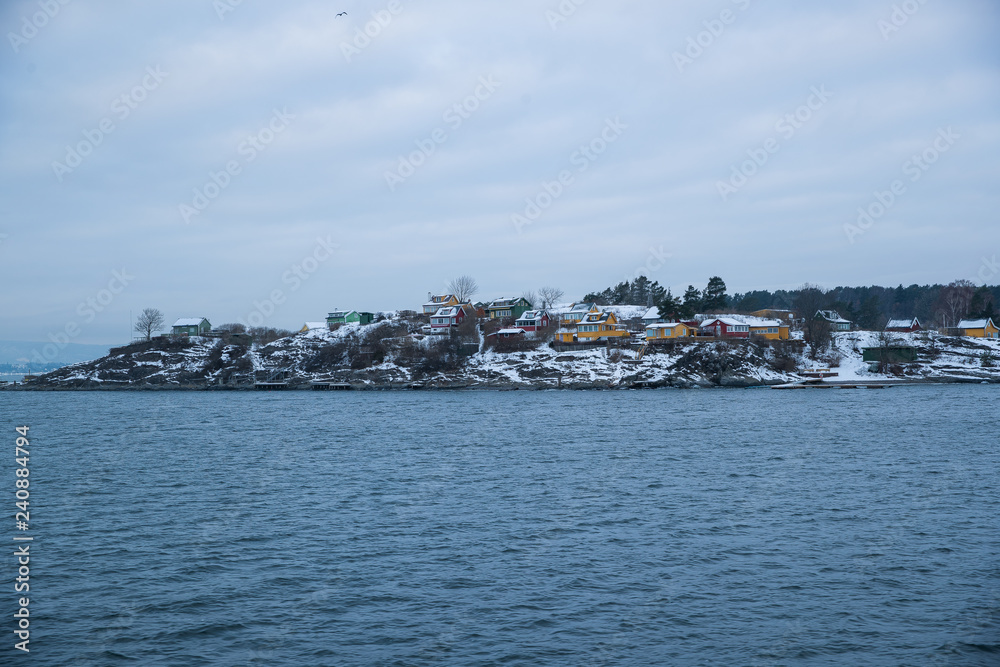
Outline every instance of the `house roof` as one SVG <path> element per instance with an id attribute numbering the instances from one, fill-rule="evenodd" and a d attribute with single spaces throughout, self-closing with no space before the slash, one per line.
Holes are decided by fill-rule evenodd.
<path id="1" fill-rule="evenodd" d="M 544 310 L 528 310 L 523 313 L 517 320 L 519 322 L 523 320 L 527 321 L 532 320 L 539 319 L 548 315 L 548 313 Z"/>
<path id="2" fill-rule="evenodd" d="M 596 303 L 591 302 L 589 303 L 574 303 L 568 312 L 569 313 L 586 313 L 596 307 Z"/>
<path id="3" fill-rule="evenodd" d="M 526 303 L 530 306 L 531 304 L 522 297 L 502 297 L 491 301 L 488 308 L 503 308 L 510 307 L 522 302 Z"/>
<path id="4" fill-rule="evenodd" d="M 208 320 L 205 318 L 180 318 L 176 320 L 172 326 L 176 327 L 185 326 L 200 326 L 202 322 Z"/>
<path id="5" fill-rule="evenodd" d="M 431 300 L 423 305 L 426 306 L 440 306 L 441 303 L 447 302 L 451 300 L 458 300 L 456 296 L 451 294 L 444 295 L 432 295 Z"/>
<path id="6" fill-rule="evenodd" d="M 645 326 L 646 329 L 667 328 L 674 328 L 680 326 L 688 326 L 678 322 L 674 322 L 672 323 L 656 323 Z"/>
<path id="7" fill-rule="evenodd" d="M 915 325 L 919 327 L 920 325 L 918 318 L 914 318 L 906 320 L 901 320 L 897 319 L 889 320 L 887 324 L 886 323 L 886 328 L 909 328 Z"/>
<path id="8" fill-rule="evenodd" d="M 440 307 L 431 317 L 453 317 L 457 316 L 462 309 L 458 306 Z"/>
<path id="9" fill-rule="evenodd" d="M 729 326 L 747 326 L 747 323 L 738 320 L 728 316 L 726 317 L 716 317 L 704 320 L 700 325 L 701 327 L 705 327 L 717 321 L 721 322 Z"/>
<path id="10" fill-rule="evenodd" d="M 587 313 L 580 322 L 582 324 L 598 324 L 607 323 L 612 317 L 616 323 L 617 321 L 617 317 L 615 317 L 614 313 L 610 311 L 599 311 L 601 312 Z"/>
<path id="11" fill-rule="evenodd" d="M 340 318 L 345 317 L 350 314 L 357 311 L 333 311 L 328 314 L 328 318 Z"/>
<path id="12" fill-rule="evenodd" d="M 751 327 L 787 327 L 788 325 L 777 320 L 764 318 L 751 315 L 735 314 L 722 314 L 711 317 L 712 320 L 716 319 L 731 320 L 743 325 L 747 325 Z M 708 316 L 702 316 L 708 321 Z"/>
<path id="13" fill-rule="evenodd" d="M 850 324 L 850 321 L 843 319 L 837 311 L 829 310 L 819 310 L 816 315 L 829 322 L 834 323 L 843 323 Z"/>
<path id="14" fill-rule="evenodd" d="M 509 335 L 520 334 L 526 333 L 525 329 L 517 328 L 505 328 L 497 331 L 496 334 L 505 334 Z"/>
<path id="15" fill-rule="evenodd" d="M 643 320 L 650 319 L 660 319 L 659 311 L 658 307 L 655 306 L 650 308 L 643 314 L 642 318 Z"/>
<path id="16" fill-rule="evenodd" d="M 986 328 L 988 324 L 992 324 L 991 318 L 986 319 L 972 320 L 964 320 L 960 321 L 957 328 L 966 329 L 975 329 Z"/>

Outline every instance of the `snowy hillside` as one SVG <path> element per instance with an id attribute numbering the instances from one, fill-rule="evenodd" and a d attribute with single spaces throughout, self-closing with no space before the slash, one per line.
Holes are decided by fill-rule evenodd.
<path id="1" fill-rule="evenodd" d="M 216 339 L 198 338 L 140 343 L 117 349 L 99 360 L 66 367 L 45 375 L 27 388 L 247 388 L 257 381 L 282 381 L 293 387 L 308 387 L 311 381 L 347 382 L 359 388 L 391 388 L 418 384 L 429 387 L 566 388 L 617 388 L 671 386 L 755 386 L 798 381 L 804 368 L 827 367 L 838 373 L 837 381 L 894 378 L 922 380 L 1000 382 L 1000 341 L 945 337 L 935 333 L 893 334 L 892 346 L 914 346 L 920 355 L 915 363 L 886 365 L 880 373 L 862 360 L 862 348 L 879 346 L 879 334 L 872 332 L 835 333 L 831 347 L 811 360 L 808 347 L 802 350 L 789 343 L 772 345 L 746 341 L 682 342 L 670 350 L 653 346 L 637 361 L 637 348 L 617 350 L 602 347 L 561 353 L 544 344 L 524 351 L 500 352 L 484 347 L 482 338 L 461 344 L 456 337 L 419 335 L 418 327 L 396 320 L 368 326 L 346 325 L 335 331 L 320 329 L 294 335 L 263 346 L 242 347 Z"/>

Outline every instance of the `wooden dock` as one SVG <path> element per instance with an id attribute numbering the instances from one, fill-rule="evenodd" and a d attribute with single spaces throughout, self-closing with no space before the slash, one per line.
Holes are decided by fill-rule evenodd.
<path id="1" fill-rule="evenodd" d="M 851 381 L 837 382 L 833 382 L 817 381 L 813 380 L 800 382 L 777 385 L 773 385 L 771 389 L 859 389 L 863 388 L 870 389 L 883 389 L 893 385 L 882 382 Z"/>
<path id="2" fill-rule="evenodd" d="M 309 384 L 313 390 L 351 390 L 352 386 L 346 382 L 322 381 L 314 381 Z"/>
<path id="3" fill-rule="evenodd" d="M 273 391 L 282 390 L 286 390 L 289 386 L 287 382 L 255 382 L 254 387 L 257 390 Z"/>

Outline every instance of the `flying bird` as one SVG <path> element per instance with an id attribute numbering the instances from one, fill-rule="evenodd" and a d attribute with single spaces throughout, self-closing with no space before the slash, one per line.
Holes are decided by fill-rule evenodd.
<path id="1" fill-rule="evenodd" d="M 343 16 L 345 16 L 347 15 L 347 12 L 342 12 L 335 15 L 338 17 Z"/>

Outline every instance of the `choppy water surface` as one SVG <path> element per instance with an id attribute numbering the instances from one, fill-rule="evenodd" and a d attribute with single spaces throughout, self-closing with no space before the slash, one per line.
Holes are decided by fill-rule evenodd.
<path id="1" fill-rule="evenodd" d="M 582 392 L 0 393 L 0 414 L 13 453 L 13 424 L 31 425 L 33 526 L 31 664 L 44 665 L 995 665 L 1000 664 L 1000 413 L 996 386 L 920 386 L 878 391 L 779 392 L 764 390 Z M 13 490 L 13 461 L 7 460 L 3 480 Z M 17 656 L 9 645 L 0 651 L 0 663 Z"/>

